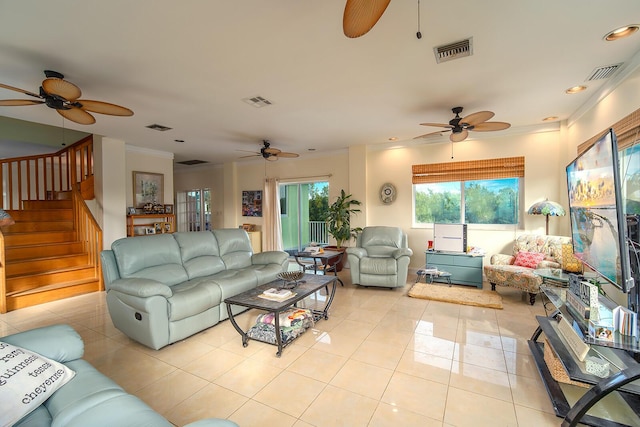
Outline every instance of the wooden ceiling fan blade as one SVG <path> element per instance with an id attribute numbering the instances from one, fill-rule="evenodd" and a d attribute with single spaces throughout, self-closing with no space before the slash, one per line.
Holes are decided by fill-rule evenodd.
<path id="1" fill-rule="evenodd" d="M 465 128 L 462 132 L 456 133 L 452 133 L 450 136 L 450 141 L 453 142 L 460 142 L 464 140 L 468 137 L 468 132 Z"/>
<path id="2" fill-rule="evenodd" d="M 286 152 L 281 152 L 276 155 L 277 157 L 290 158 L 295 158 L 299 157 L 299 154 Z"/>
<path id="3" fill-rule="evenodd" d="M 38 98 L 41 98 L 41 96 L 32 92 L 18 88 L 4 84 L 0 83 L 0 88 L 2 88 L 22 93 L 31 96 Z"/>
<path id="4" fill-rule="evenodd" d="M 278 156 L 274 155 L 273 155 L 266 157 L 266 160 L 269 161 L 276 161 L 278 160 Z"/>
<path id="5" fill-rule="evenodd" d="M 118 105 L 106 102 L 90 100 L 77 100 L 77 102 L 81 104 L 81 109 L 88 111 L 107 115 L 120 116 L 131 116 L 134 114 L 132 110 Z"/>
<path id="6" fill-rule="evenodd" d="M 0 100 L 0 106 L 18 106 L 33 105 L 42 104 L 45 102 L 43 101 L 30 100 L 14 99 L 11 99 L 7 100 Z"/>
<path id="7" fill-rule="evenodd" d="M 450 131 L 448 130 L 442 130 L 440 131 L 432 132 L 418 136 L 417 136 L 412 139 L 419 139 L 426 138 L 431 136 L 438 135 L 442 136 L 445 133 Z"/>
<path id="8" fill-rule="evenodd" d="M 485 122 L 474 126 L 473 131 L 485 132 L 490 131 L 495 131 L 507 129 L 511 126 L 509 123 L 503 122 Z"/>
<path id="9" fill-rule="evenodd" d="M 343 16 L 343 30 L 345 35 L 350 38 L 356 38 L 365 34 L 371 30 L 382 16 L 391 0 L 347 0 Z"/>
<path id="10" fill-rule="evenodd" d="M 460 120 L 460 123 L 464 123 L 470 126 L 474 126 L 490 119 L 496 114 L 490 111 L 481 111 L 479 112 L 473 113 L 466 116 Z"/>
<path id="11" fill-rule="evenodd" d="M 92 115 L 78 107 L 72 107 L 68 109 L 57 109 L 56 111 L 65 118 L 76 123 L 80 124 L 87 125 L 95 123 L 95 119 Z"/>
<path id="12" fill-rule="evenodd" d="M 74 101 L 81 96 L 81 90 L 74 84 L 62 79 L 58 78 L 46 78 L 42 83 L 42 87 L 46 93 L 52 95 L 56 95 L 63 98 L 68 101 Z"/>
<path id="13" fill-rule="evenodd" d="M 420 125 L 425 126 L 440 127 L 449 128 L 449 129 L 453 128 L 453 126 L 449 124 L 439 123 L 420 123 Z"/>
<path id="14" fill-rule="evenodd" d="M 262 149 L 262 152 L 272 155 L 279 155 L 280 152 L 281 154 L 281 150 L 274 148 L 273 148 L 266 147 Z"/>
<path id="15" fill-rule="evenodd" d="M 258 157 L 259 157 L 262 155 L 258 153 L 259 154 L 256 154 L 244 156 L 238 157 L 242 159 L 243 158 Z"/>

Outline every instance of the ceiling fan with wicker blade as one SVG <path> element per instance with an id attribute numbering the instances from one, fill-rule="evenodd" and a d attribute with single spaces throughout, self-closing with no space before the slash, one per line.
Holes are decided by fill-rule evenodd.
<path id="1" fill-rule="evenodd" d="M 448 124 L 436 123 L 420 123 L 424 126 L 442 127 L 446 129 L 429 133 L 413 138 L 418 139 L 438 134 L 442 134 L 451 131 L 449 138 L 451 142 L 459 142 L 465 140 L 469 135 L 469 131 L 474 131 L 483 132 L 504 130 L 512 126 L 508 123 L 504 122 L 488 122 L 495 114 L 490 111 L 482 111 L 470 114 L 464 117 L 459 117 L 464 107 L 455 107 L 451 109 L 455 116 Z"/>
<path id="2" fill-rule="evenodd" d="M 130 116 L 134 114 L 132 110 L 118 105 L 100 101 L 79 99 L 82 94 L 81 90 L 74 84 L 64 80 L 64 75 L 55 71 L 45 70 L 44 73 L 46 77 L 39 89 L 39 93 L 35 93 L 8 85 L 0 83 L 0 88 L 19 92 L 38 99 L 37 100 L 25 99 L 12 99 L 0 100 L 0 106 L 20 106 L 44 104 L 49 107 L 56 110 L 60 115 L 69 120 L 84 125 L 93 124 L 96 120 L 89 112 L 117 116 Z"/>
<path id="3" fill-rule="evenodd" d="M 259 157 L 260 156 L 269 161 L 276 161 L 280 158 L 296 158 L 300 155 L 295 153 L 284 152 L 276 148 L 273 148 L 268 140 L 263 140 L 263 146 L 260 151 L 254 154 L 240 157 L 240 158 Z"/>
<path id="4" fill-rule="evenodd" d="M 350 38 L 356 38 L 362 36 L 371 30 L 382 16 L 391 0 L 347 0 L 343 16 L 343 31 L 346 36 Z"/>

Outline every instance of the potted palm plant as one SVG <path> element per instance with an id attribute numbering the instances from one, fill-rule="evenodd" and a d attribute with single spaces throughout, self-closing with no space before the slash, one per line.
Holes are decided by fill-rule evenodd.
<path id="1" fill-rule="evenodd" d="M 351 215 L 359 213 L 360 209 L 353 207 L 361 205 L 360 201 L 353 199 L 351 194 L 347 195 L 343 189 L 334 203 L 329 206 L 328 211 L 326 215 L 327 231 L 336 241 L 336 245 L 335 249 L 340 252 L 344 251 L 344 244 L 353 238 L 356 238 L 358 233 L 363 230 L 359 227 L 352 228 L 350 223 Z M 343 265 L 344 257 L 337 267 L 337 271 L 341 270 Z"/>

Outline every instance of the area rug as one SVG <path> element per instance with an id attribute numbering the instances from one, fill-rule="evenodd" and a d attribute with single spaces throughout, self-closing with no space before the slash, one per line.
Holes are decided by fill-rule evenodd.
<path id="1" fill-rule="evenodd" d="M 452 287 L 433 284 L 428 284 L 419 282 L 413 285 L 408 294 L 410 297 L 451 303 L 499 309 L 503 309 L 502 298 L 494 291 L 487 291 L 475 289 L 469 289 L 465 287 L 457 286 Z"/>

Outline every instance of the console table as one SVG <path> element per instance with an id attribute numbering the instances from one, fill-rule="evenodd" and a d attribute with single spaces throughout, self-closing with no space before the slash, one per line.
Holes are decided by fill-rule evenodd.
<path id="1" fill-rule="evenodd" d="M 536 316 L 539 325 L 528 343 L 538 369 L 548 393 L 557 416 L 564 418 L 561 426 L 566 427 L 575 426 L 581 424 L 598 427 L 621 426 L 640 426 L 640 384 L 632 383 L 640 378 L 640 364 L 631 356 L 640 352 L 638 339 L 617 335 L 613 342 L 599 341 L 588 336 L 586 319 L 582 318 L 565 304 L 567 288 L 543 285 L 541 289 L 557 309 L 550 317 Z M 586 342 L 591 345 L 588 356 L 596 356 L 609 361 L 610 367 L 609 377 L 603 378 L 586 372 L 585 362 L 581 362 L 569 347 L 557 326 L 559 317 L 564 317 L 571 322 L 575 321 L 584 334 Z M 571 406 L 564 387 L 572 387 L 560 384 L 552 375 L 544 359 L 544 343 L 538 341 L 543 332 L 547 343 L 551 346 L 572 381 L 579 381 L 591 388 Z M 616 416 L 615 420 L 586 413 L 598 403 L 602 405 L 616 405 L 607 412 Z M 614 303 L 601 296 L 601 303 L 610 306 Z M 614 395 L 606 402 L 600 402 L 607 395 Z"/>
<path id="2" fill-rule="evenodd" d="M 483 277 L 483 256 L 473 256 L 466 253 L 431 251 L 425 251 L 426 257 L 426 266 L 434 266 L 443 271 L 451 273 L 451 283 L 475 286 L 482 289 Z"/>

